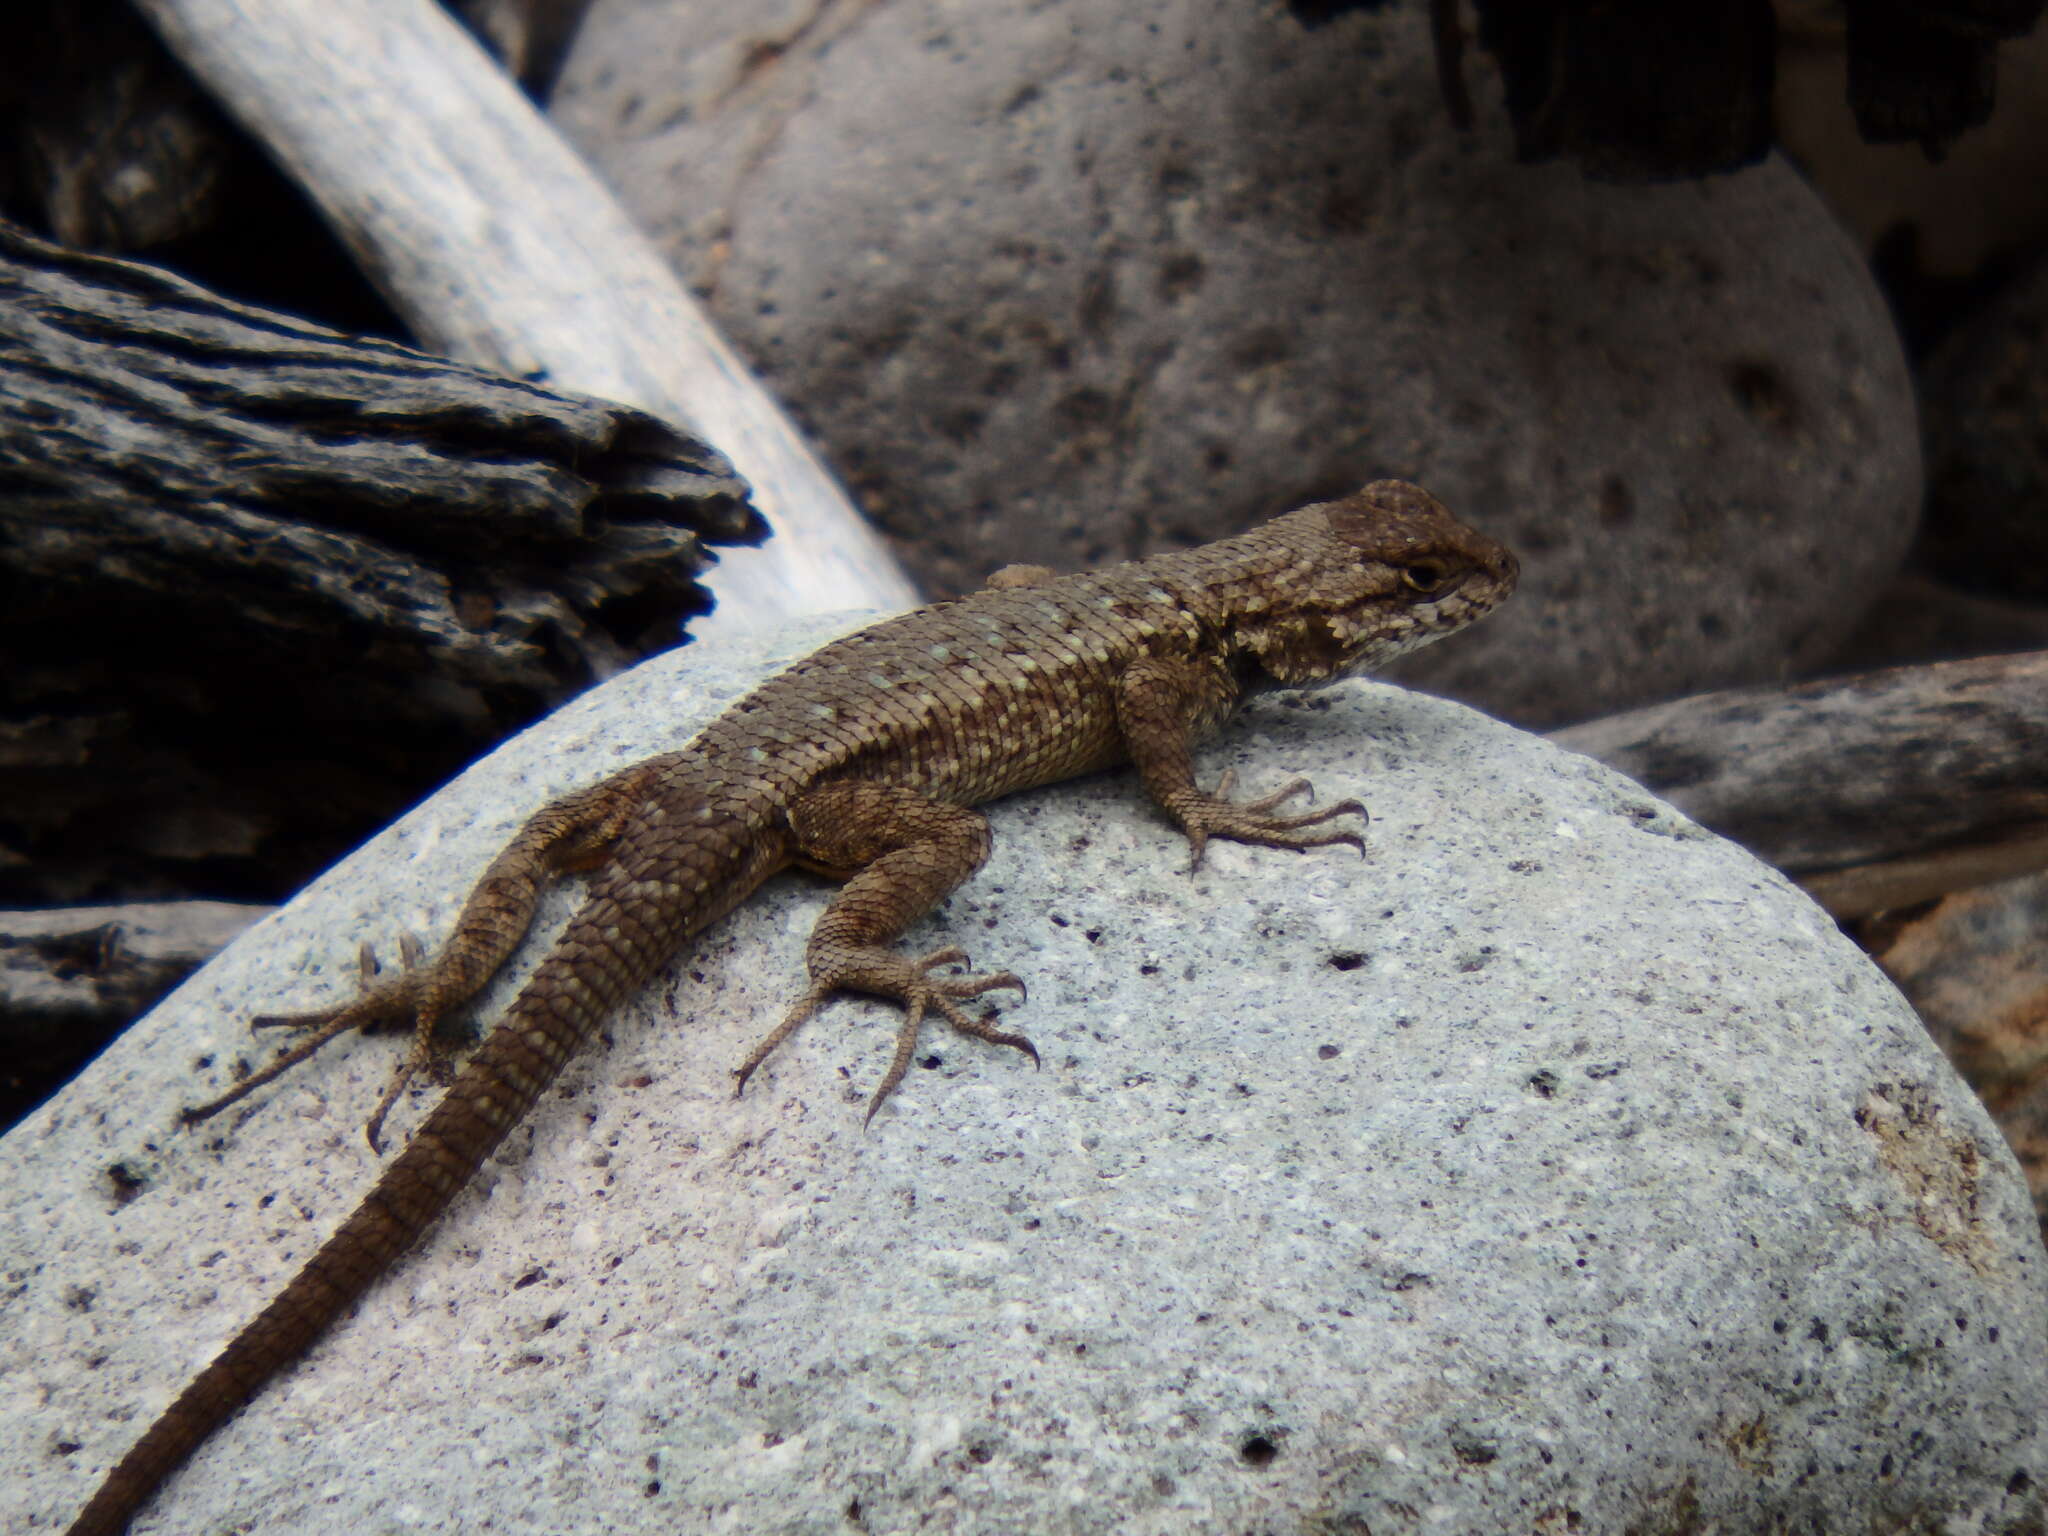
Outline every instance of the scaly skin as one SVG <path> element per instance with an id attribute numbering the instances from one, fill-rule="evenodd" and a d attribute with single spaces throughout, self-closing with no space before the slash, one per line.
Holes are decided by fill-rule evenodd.
<path id="1" fill-rule="evenodd" d="M 825 647 L 735 705 L 683 750 L 650 759 L 542 809 L 484 873 L 437 959 L 370 986 L 352 1004 L 288 1021 L 312 1028 L 311 1042 L 187 1117 L 205 1118 L 349 1028 L 410 1021 L 414 1049 L 368 1127 L 372 1143 L 395 1091 L 432 1056 L 435 1021 L 473 996 L 525 937 L 542 886 L 562 872 L 590 872 L 585 902 L 507 1012 L 352 1215 L 115 1465 L 70 1530 L 70 1536 L 112 1536 L 220 1422 L 312 1343 L 444 1210 L 605 1016 L 772 873 L 797 864 L 844 880 L 808 941 L 809 989 L 736 1074 L 740 1084 L 832 992 L 854 989 L 902 1002 L 906 1017 L 869 1116 L 904 1075 L 927 1011 L 966 1034 L 1033 1054 L 1031 1045 L 960 1006 L 1016 976 L 933 974 L 958 951 L 907 958 L 892 943 L 986 860 L 990 832 L 976 804 L 1128 761 L 1200 857 L 1211 836 L 1296 850 L 1363 839 L 1328 822 L 1364 812 L 1353 800 L 1294 817 L 1274 813 L 1302 784 L 1238 805 L 1195 785 L 1190 749 L 1258 689 L 1313 686 L 1368 669 L 1481 617 L 1513 591 L 1518 565 L 1501 545 L 1464 527 L 1418 487 L 1383 480 L 1342 501 L 1299 509 L 1239 537 L 1074 578 L 1013 566 L 981 593 L 895 618 Z"/>

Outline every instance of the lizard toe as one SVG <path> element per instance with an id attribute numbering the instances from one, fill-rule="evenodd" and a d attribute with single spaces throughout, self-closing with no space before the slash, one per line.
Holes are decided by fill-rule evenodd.
<path id="1" fill-rule="evenodd" d="M 1208 841 L 1214 838 L 1298 851 L 1344 843 L 1365 852 L 1363 834 L 1351 829 L 1326 829 L 1326 823 L 1350 815 L 1370 820 L 1364 805 L 1353 798 L 1297 815 L 1274 815 L 1275 807 L 1300 794 L 1314 795 L 1309 781 L 1298 777 L 1271 794 L 1248 802 L 1233 802 L 1225 798 L 1234 785 L 1234 775 L 1226 770 L 1215 795 L 1192 791 L 1172 807 L 1189 839 L 1192 852 L 1190 870 L 1199 866 Z"/>

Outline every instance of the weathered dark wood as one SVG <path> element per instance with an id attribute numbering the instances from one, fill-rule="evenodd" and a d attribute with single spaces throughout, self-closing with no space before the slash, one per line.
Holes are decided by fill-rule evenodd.
<path id="1" fill-rule="evenodd" d="M 2048 651 L 1885 670 L 1780 689 L 1752 688 L 1700 695 L 1551 733 L 1551 740 L 1619 768 L 1715 831 L 1734 838 L 1790 874 L 1807 876 L 1896 861 L 1949 863 L 1956 884 L 2019 872 L 1997 856 L 2002 847 L 2048 862 Z"/>
<path id="2" fill-rule="evenodd" d="M 470 684 L 556 693 L 591 676 L 565 676 L 547 654 L 581 652 L 608 670 L 656 637 L 619 631 L 605 616 L 629 608 L 645 628 L 707 609 L 710 595 L 690 580 L 707 563 L 699 538 L 742 543 L 762 535 L 730 466 L 713 450 L 633 408 L 557 393 L 376 340 L 355 338 L 220 298 L 155 268 L 70 251 L 0 225 L 0 529 L 15 597 L 43 615 L 68 604 L 75 581 L 161 596 L 204 582 L 210 603 L 231 602 L 247 631 L 323 629 L 418 647 Z"/>
<path id="3" fill-rule="evenodd" d="M 153 267 L 71 252 L 0 225 L 0 900 L 27 904 L 179 893 L 278 895 L 508 731 L 637 657 L 677 642 L 683 619 L 706 608 L 703 542 L 758 539 L 763 529 L 722 457 L 653 417 L 231 303 Z"/>

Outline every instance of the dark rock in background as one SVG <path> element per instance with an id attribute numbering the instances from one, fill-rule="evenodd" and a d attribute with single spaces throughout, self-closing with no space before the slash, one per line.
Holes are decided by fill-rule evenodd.
<path id="1" fill-rule="evenodd" d="M 2032 599 L 2048 597 L 2048 264 L 2039 264 L 1954 332 L 1928 361 L 1923 383 L 1923 408 L 1928 450 L 1929 497 L 1921 558 L 1942 577 L 1972 592 Z"/>

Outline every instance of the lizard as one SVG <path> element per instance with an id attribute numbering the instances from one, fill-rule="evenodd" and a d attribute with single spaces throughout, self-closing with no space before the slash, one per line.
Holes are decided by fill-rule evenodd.
<path id="1" fill-rule="evenodd" d="M 214 1114 L 348 1030 L 412 1025 L 412 1045 L 365 1129 L 376 1147 L 384 1113 L 420 1067 L 440 1068 L 436 1024 L 469 1001 L 524 941 L 544 885 L 569 873 L 588 876 L 584 900 L 508 1008 L 350 1215 L 116 1462 L 69 1530 L 69 1536 L 114 1536 L 217 1426 L 308 1348 L 446 1209 L 606 1015 L 773 874 L 797 866 L 841 881 L 806 942 L 807 988 L 735 1073 L 735 1090 L 829 998 L 842 990 L 875 995 L 903 1006 L 892 1057 L 868 1103 L 869 1121 L 905 1074 L 928 1014 L 969 1036 L 1037 1058 L 1030 1040 L 963 1006 L 991 991 L 1024 986 L 1012 972 L 968 973 L 958 946 L 909 957 L 894 942 L 987 860 L 991 836 L 980 803 L 1129 762 L 1150 798 L 1188 839 L 1192 869 L 1212 837 L 1295 850 L 1365 842 L 1359 830 L 1329 823 L 1366 814 L 1355 799 L 1284 816 L 1277 808 L 1311 788 L 1300 778 L 1257 800 L 1233 801 L 1227 772 L 1213 794 L 1197 786 L 1190 750 L 1256 691 L 1317 686 L 1372 668 L 1486 615 L 1513 591 L 1520 567 L 1506 547 L 1462 524 L 1419 486 L 1382 479 L 1343 499 L 1301 507 L 1234 538 L 1073 576 L 1011 566 L 982 591 L 891 618 L 827 645 L 745 696 L 679 750 L 649 758 L 539 809 L 485 869 L 431 963 L 408 949 L 403 967 L 373 980 L 342 1006 L 274 1020 L 305 1029 L 300 1043 L 186 1119 Z"/>

